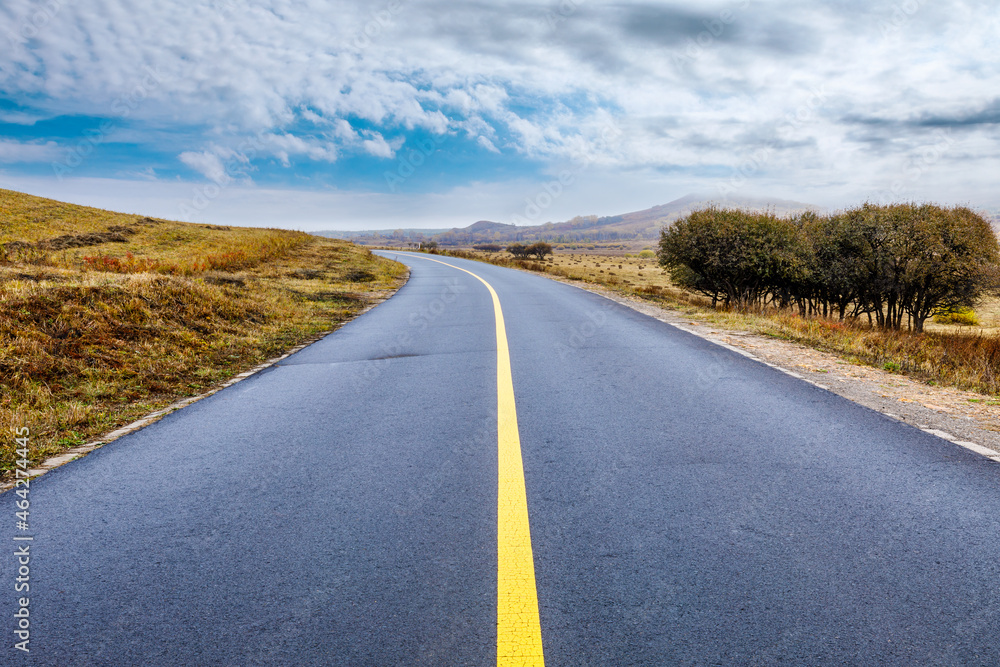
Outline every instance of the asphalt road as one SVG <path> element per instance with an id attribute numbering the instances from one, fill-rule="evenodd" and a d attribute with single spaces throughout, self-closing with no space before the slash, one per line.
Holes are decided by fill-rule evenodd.
<path id="1" fill-rule="evenodd" d="M 490 282 L 502 302 L 517 409 L 542 641 L 548 665 L 1000 665 L 1000 467 L 965 450 L 595 295 L 541 277 L 448 258 Z M 487 665 L 497 663 L 498 518 L 497 339 L 491 294 L 474 276 L 424 258 L 389 253 L 412 267 L 411 279 L 394 298 L 280 364 L 44 476 L 30 486 L 30 531 L 15 531 L 16 495 L 0 496 L 7 546 L 0 561 L 2 664 L 73 665 Z M 16 536 L 30 536 L 30 654 L 15 650 L 18 602 Z"/>

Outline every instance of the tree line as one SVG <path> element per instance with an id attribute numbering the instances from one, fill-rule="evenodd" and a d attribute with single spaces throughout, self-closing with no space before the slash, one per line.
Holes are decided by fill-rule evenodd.
<path id="1" fill-rule="evenodd" d="M 534 256 L 541 261 L 545 256 L 553 254 L 552 245 L 540 241 L 530 245 L 515 243 L 507 246 L 506 251 L 518 259 L 525 259 L 530 256 Z"/>
<path id="2" fill-rule="evenodd" d="M 825 217 L 811 212 L 783 219 L 771 214 L 713 207 L 694 212 L 661 231 L 658 257 L 676 285 L 711 298 L 713 303 L 741 309 L 759 307 L 798 308 L 800 314 L 853 319 L 867 317 L 871 324 L 896 331 L 906 324 L 919 333 L 930 315 L 974 306 L 986 294 L 1000 287 L 1000 245 L 987 219 L 965 207 L 908 204 L 864 205 Z"/>

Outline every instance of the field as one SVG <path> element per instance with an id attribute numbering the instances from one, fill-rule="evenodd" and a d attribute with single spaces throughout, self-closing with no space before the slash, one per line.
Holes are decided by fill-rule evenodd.
<path id="1" fill-rule="evenodd" d="M 802 318 L 791 312 L 738 312 L 712 309 L 708 300 L 675 287 L 655 258 L 621 250 L 587 249 L 583 251 L 558 250 L 544 261 L 513 261 L 506 252 L 488 253 L 466 250 L 446 250 L 447 254 L 546 273 L 555 277 L 605 286 L 625 294 L 639 297 L 682 312 L 686 317 L 718 327 L 743 330 L 798 342 L 824 351 L 836 353 L 846 360 L 912 376 L 932 384 L 943 384 L 1000 397 L 1000 298 L 987 298 L 975 311 L 981 326 L 965 326 L 928 322 L 924 334 L 868 328 L 864 323 L 841 322 L 818 318 Z"/>
<path id="2" fill-rule="evenodd" d="M 15 427 L 31 428 L 31 462 L 86 442 L 186 396 L 196 395 L 321 332 L 332 330 L 373 302 L 392 293 L 405 280 L 405 268 L 347 242 L 288 231 L 188 224 L 83 208 L 0 189 L 0 432 L 10 435 Z M 9 475 L 16 461 L 12 441 L 6 436 L 0 451 L 0 474 Z"/>

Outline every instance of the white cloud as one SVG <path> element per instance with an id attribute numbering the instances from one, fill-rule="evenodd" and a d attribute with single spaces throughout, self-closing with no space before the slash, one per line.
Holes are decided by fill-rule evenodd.
<path id="1" fill-rule="evenodd" d="M 314 160 L 329 162 L 334 162 L 337 158 L 337 150 L 327 142 L 311 141 L 286 132 L 286 133 L 262 135 L 263 155 L 271 154 L 279 158 L 284 164 L 288 165 L 290 156 L 304 155 Z"/>
<path id="2" fill-rule="evenodd" d="M 33 163 L 54 161 L 61 157 L 59 146 L 54 142 L 20 142 L 12 140 L 0 139 L 0 163 Z"/>
<path id="3" fill-rule="evenodd" d="M 389 159 L 395 157 L 395 150 L 379 133 L 373 133 L 372 138 L 361 141 L 362 146 L 367 153 L 374 156 Z"/>
<path id="4" fill-rule="evenodd" d="M 46 119 L 47 117 L 41 115 L 15 111 L 4 111 L 0 110 L 0 123 L 5 123 L 28 126 L 33 126 L 38 122 Z"/>
<path id="5" fill-rule="evenodd" d="M 935 127 L 951 127 L 956 136 L 954 152 L 927 167 L 913 188 L 920 192 L 942 184 L 988 183 L 1000 170 L 999 117 L 988 115 L 1000 96 L 1000 52 L 995 48 L 996 10 L 987 0 L 943 0 L 938 3 L 762 0 L 703 3 L 657 2 L 575 3 L 575 11 L 559 15 L 559 3 L 522 0 L 459 3 L 429 0 L 391 5 L 356 1 L 254 4 L 233 0 L 199 6 L 175 0 L 136 4 L 124 0 L 61 2 L 37 25 L 28 23 L 39 5 L 28 0 L 9 0 L 0 7 L 0 25 L 7 26 L 9 48 L 0 49 L 0 87 L 9 96 L 33 100 L 39 114 L 90 114 L 109 118 L 128 108 L 129 136 L 178 125 L 191 135 L 175 151 L 183 163 L 214 181 L 227 176 L 246 136 L 262 137 L 259 154 L 291 166 L 299 159 L 330 164 L 348 153 L 389 161 L 405 148 L 403 137 L 412 130 L 460 136 L 492 153 L 515 154 L 556 167 L 569 163 L 623 169 L 659 185 L 664 174 L 704 190 L 738 176 L 758 190 L 768 184 L 854 198 L 890 186 L 922 150 Z M 31 145 L 6 151 L 23 155 L 50 150 Z M 826 90 L 820 103 L 809 106 L 819 88 Z M 986 185 L 980 196 L 996 196 Z"/>
<path id="6" fill-rule="evenodd" d="M 233 150 L 215 146 L 208 150 L 199 152 L 187 151 L 181 153 L 178 157 L 187 166 L 202 174 L 210 180 L 218 184 L 228 184 L 235 178 L 234 174 L 236 165 L 242 166 L 247 164 L 247 159 Z"/>
<path id="7" fill-rule="evenodd" d="M 499 149 L 495 146 L 491 140 L 484 136 L 479 136 L 477 139 L 477 143 L 482 147 L 491 152 L 496 153 L 500 153 Z"/>

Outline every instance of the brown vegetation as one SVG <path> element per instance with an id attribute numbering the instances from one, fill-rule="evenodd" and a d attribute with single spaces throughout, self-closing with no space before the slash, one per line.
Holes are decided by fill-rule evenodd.
<path id="1" fill-rule="evenodd" d="M 30 427 L 32 462 L 82 443 L 186 396 L 197 394 L 321 332 L 331 330 L 400 285 L 406 269 L 351 244 L 289 231 L 207 226 L 148 219 L 73 206 L 0 190 L 0 363 L 0 432 L 10 435 L 14 427 Z M 13 442 L 6 437 L 0 450 L 0 471 L 9 472 L 14 464 Z M 66 233 L 76 223 L 79 232 Z"/>

